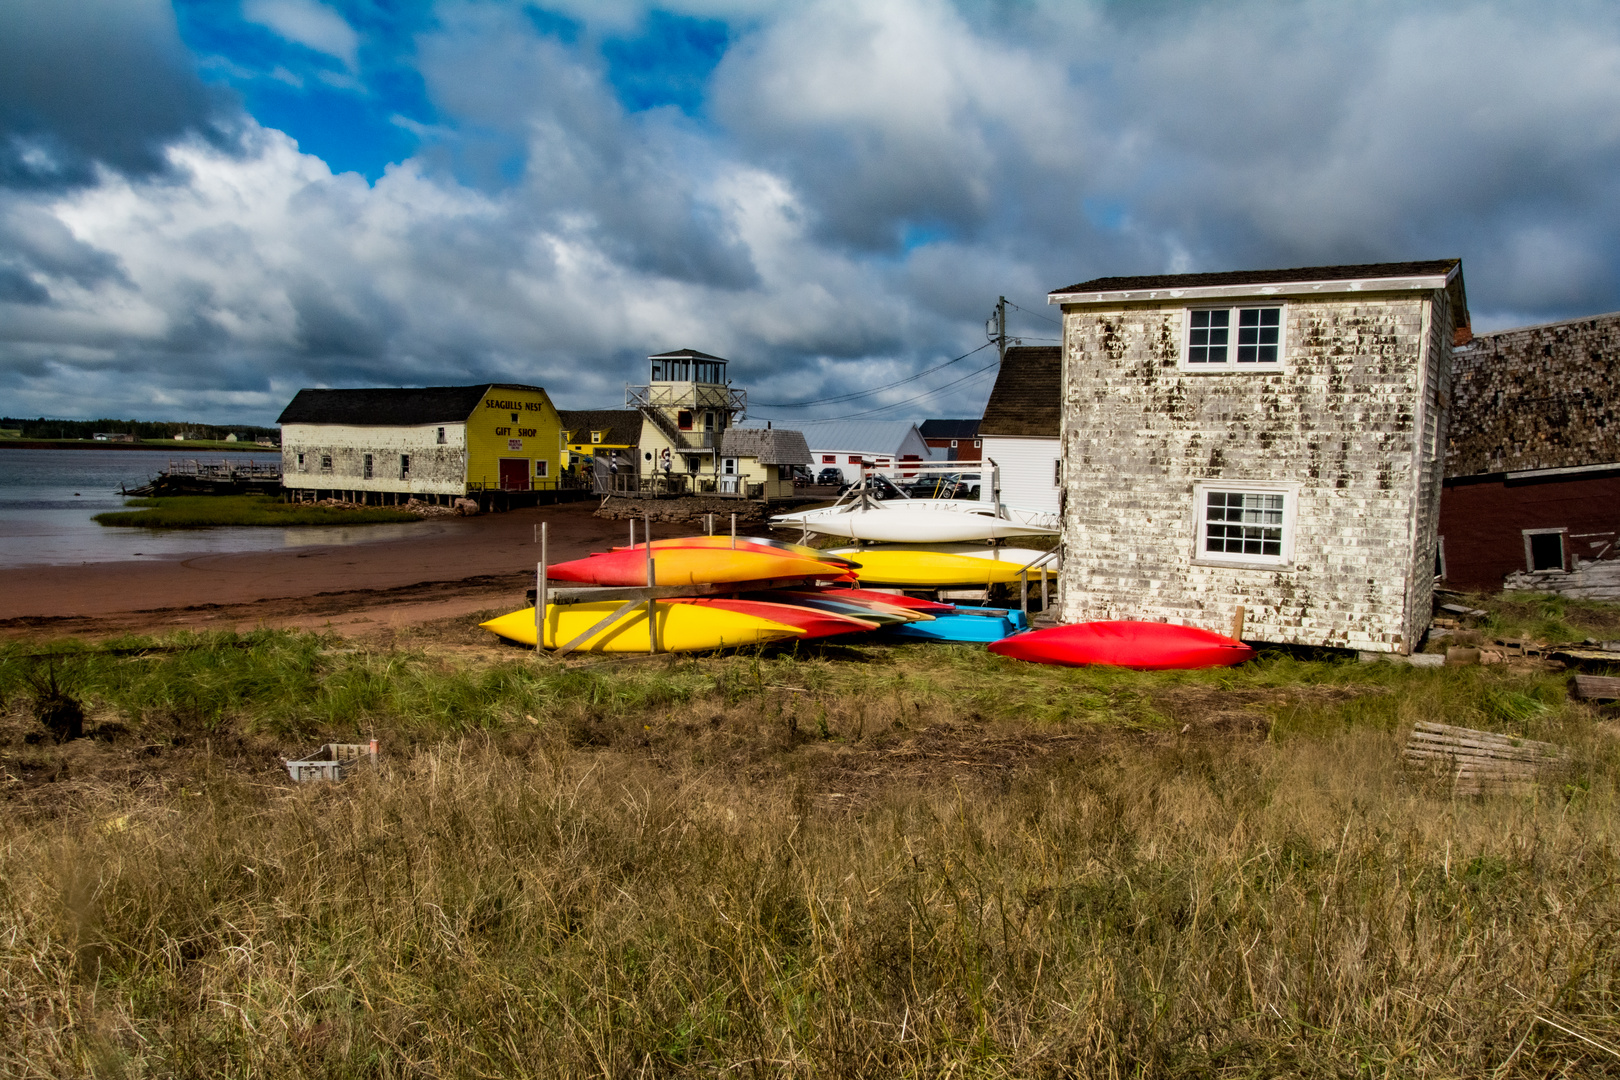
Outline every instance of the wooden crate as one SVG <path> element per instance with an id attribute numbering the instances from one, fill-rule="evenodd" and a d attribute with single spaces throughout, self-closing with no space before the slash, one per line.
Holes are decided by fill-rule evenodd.
<path id="1" fill-rule="evenodd" d="M 374 739 L 367 744 L 324 744 L 304 760 L 284 761 L 290 776 L 295 782 L 303 782 L 324 780 L 333 781 L 341 780 L 363 766 L 376 766 L 378 756 L 378 742 Z"/>
<path id="2" fill-rule="evenodd" d="M 1409 764 L 1444 773 L 1453 780 L 1455 791 L 1460 794 L 1477 793 L 1517 784 L 1531 783 L 1562 773 L 1569 765 L 1569 750 L 1554 744 L 1453 726 L 1420 722 L 1415 727 L 1405 747 L 1404 755 Z"/>

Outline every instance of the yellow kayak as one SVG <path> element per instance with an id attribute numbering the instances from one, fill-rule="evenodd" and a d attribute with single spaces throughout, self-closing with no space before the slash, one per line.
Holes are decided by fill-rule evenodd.
<path id="1" fill-rule="evenodd" d="M 660 648 L 663 652 L 702 651 L 751 645 L 802 635 L 803 630 L 749 614 L 698 605 L 657 603 L 655 607 Z M 646 606 L 643 602 L 575 648 L 581 652 L 645 653 L 650 651 Z M 547 606 L 544 647 L 554 649 L 574 639 L 621 606 L 621 601 Z M 535 610 L 532 606 L 482 623 L 481 627 L 509 640 L 531 646 L 535 644 Z"/>
<path id="2" fill-rule="evenodd" d="M 912 587 L 984 587 L 1018 582 L 1022 565 L 945 552 L 903 549 L 862 549 L 858 556 L 851 555 L 861 566 L 856 572 L 862 584 L 881 584 Z M 1038 583 L 1041 570 L 1030 571 L 1030 578 Z"/>

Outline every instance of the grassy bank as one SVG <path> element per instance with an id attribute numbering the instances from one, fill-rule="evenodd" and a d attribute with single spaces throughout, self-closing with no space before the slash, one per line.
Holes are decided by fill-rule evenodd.
<path id="1" fill-rule="evenodd" d="M 417 516 L 405 510 L 387 507 L 367 507 L 349 508 L 283 502 L 270 496 L 246 495 L 242 496 L 184 496 L 132 499 L 127 504 L 140 509 L 105 512 L 94 516 L 94 520 L 103 526 L 179 529 L 225 526 L 301 526 L 348 525 L 411 522 L 419 520 Z"/>
<path id="2" fill-rule="evenodd" d="M 430 647 L 369 651 L 310 636 L 266 634 L 75 646 L 0 648 L 6 812 L 0 818 L 0 1068 L 14 1075 L 274 1075 L 1431 1076 L 1620 1075 L 1620 975 L 1620 868 L 1615 735 L 1552 674 L 1303 661 L 1279 653 L 1232 671 L 1150 674 L 1027 666 L 962 647 L 836 648 L 564 668 L 503 650 Z M 1403 771 L 1398 742 L 1416 719 L 1435 719 L 1566 743 L 1577 764 L 1560 782 L 1509 795 L 1454 799 L 1443 783 Z M 378 733 L 387 768 L 342 786 L 294 789 L 278 777 L 274 751 Z M 29 744 L 28 681 L 44 665 L 87 703 L 89 740 Z"/>

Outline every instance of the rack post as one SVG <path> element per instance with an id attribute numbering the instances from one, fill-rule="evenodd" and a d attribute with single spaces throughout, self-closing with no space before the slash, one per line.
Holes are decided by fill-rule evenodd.
<path id="1" fill-rule="evenodd" d="M 736 550 L 737 542 L 737 523 L 736 519 L 737 515 L 733 512 L 730 516 L 731 536 L 731 548 Z"/>
<path id="2" fill-rule="evenodd" d="M 650 597 L 646 600 L 646 607 L 649 630 L 649 653 L 656 653 L 660 652 L 656 620 L 656 601 Z M 647 585 L 650 589 L 656 586 L 655 565 L 652 548 L 649 540 L 646 550 Z"/>
<path id="3" fill-rule="evenodd" d="M 1028 613 L 1029 589 L 1028 569 L 1020 570 L 1019 578 L 1020 582 L 1020 603 L 1022 611 L 1027 618 Z"/>
<path id="4" fill-rule="evenodd" d="M 543 652 L 544 622 L 548 598 L 547 591 L 548 576 L 547 525 L 543 522 L 540 526 L 540 560 L 537 566 L 537 577 L 535 617 L 536 625 L 536 654 Z"/>
<path id="5" fill-rule="evenodd" d="M 632 516 L 629 520 L 629 544 L 632 550 L 636 544 L 636 525 L 635 520 Z"/>

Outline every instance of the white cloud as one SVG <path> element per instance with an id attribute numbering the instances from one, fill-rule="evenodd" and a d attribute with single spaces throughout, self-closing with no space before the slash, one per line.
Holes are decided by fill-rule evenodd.
<path id="1" fill-rule="evenodd" d="M 415 49 L 437 115 L 431 128 L 394 121 L 425 136 L 423 151 L 369 186 L 247 122 L 239 145 L 170 139 L 166 173 L 113 173 L 67 193 L 0 187 L 0 392 L 25 412 L 83 414 L 82 393 L 130 414 L 159 399 L 263 421 L 300 385 L 425 384 L 496 378 L 541 382 L 566 406 L 615 406 L 648 352 L 687 345 L 726 355 L 758 401 L 800 400 L 887 382 L 981 344 L 983 318 L 1000 293 L 1044 314 L 1044 291 L 1095 275 L 1463 255 L 1475 314 L 1534 322 L 1620 306 L 1620 14 L 1598 5 L 1558 13 L 1510 4 L 1113 6 L 1070 4 L 982 12 L 933 0 L 822 0 L 765 10 L 737 23 L 702 116 L 625 109 L 591 35 L 635 24 L 640 9 L 625 1 L 569 45 L 538 33 L 521 11 L 485 3 L 444 4 Z M 250 0 L 255 13 L 280 33 L 352 64 L 357 38 L 313 29 L 326 7 Z M 988 386 L 982 379 L 907 408 L 919 415 L 974 415 Z M 1014 330 L 1038 338 L 1051 326 L 1019 315 Z M 286 12 L 317 13 L 296 27 Z"/>
<path id="2" fill-rule="evenodd" d="M 242 7 L 243 17 L 249 21 L 269 28 L 285 39 L 341 60 L 351 72 L 357 68 L 359 36 L 341 14 L 316 0 L 244 0 Z"/>

